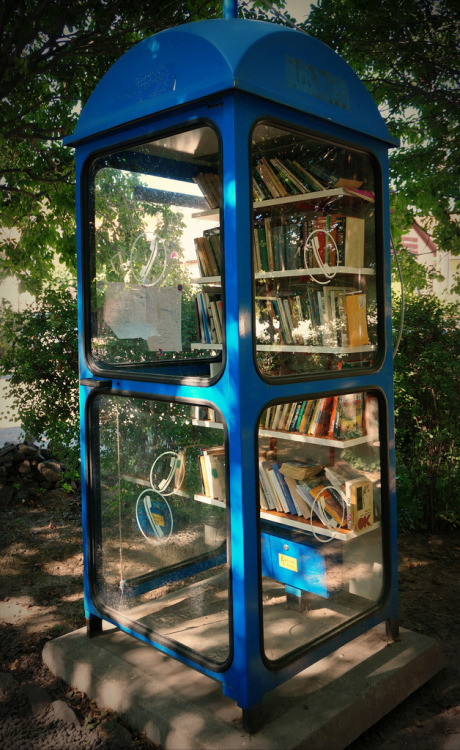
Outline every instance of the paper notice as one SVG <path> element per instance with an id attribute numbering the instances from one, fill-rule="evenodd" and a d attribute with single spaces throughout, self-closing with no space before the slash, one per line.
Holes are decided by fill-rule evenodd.
<path id="1" fill-rule="evenodd" d="M 147 347 L 152 351 L 160 349 L 164 351 L 182 351 L 181 330 L 181 292 L 173 287 L 154 287 L 146 287 L 147 301 L 147 312 L 146 319 L 156 331 L 147 340 Z"/>
<path id="2" fill-rule="evenodd" d="M 104 307 L 104 319 L 118 339 L 126 339 L 139 338 L 145 339 L 149 350 L 181 351 L 182 347 L 181 336 L 181 294 L 175 287 L 148 287 L 128 285 L 122 282 L 109 282 L 107 286 Z"/>
<path id="3" fill-rule="evenodd" d="M 139 286 L 129 286 L 121 282 L 110 282 L 107 286 L 104 307 L 104 319 L 118 339 L 147 338 L 156 334 L 156 329 L 146 319 L 146 298 L 145 289 Z"/>

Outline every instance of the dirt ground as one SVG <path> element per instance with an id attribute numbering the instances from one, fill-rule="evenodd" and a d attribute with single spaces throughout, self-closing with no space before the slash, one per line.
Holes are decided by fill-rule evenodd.
<path id="1" fill-rule="evenodd" d="M 0 674 L 13 676 L 18 685 L 34 685 L 44 689 L 53 701 L 64 701 L 74 711 L 79 723 L 90 735 L 109 720 L 121 724 L 117 717 L 102 711 L 84 696 L 54 677 L 42 664 L 41 653 L 46 641 L 84 625 L 82 579 L 81 515 L 79 497 L 55 489 L 37 500 L 14 504 L 0 510 L 1 526 L 0 549 Z M 404 748 L 410 750 L 460 750 L 460 607 L 460 529 L 445 533 L 426 535 L 415 533 L 401 534 L 399 540 L 399 562 L 401 613 L 400 619 L 402 626 L 438 639 L 447 664 L 440 673 L 350 746 L 349 750 L 384 750 Z M 154 747 L 146 738 L 130 730 L 129 739 L 120 745 L 88 742 L 87 747 L 126 747 L 144 750 Z"/>

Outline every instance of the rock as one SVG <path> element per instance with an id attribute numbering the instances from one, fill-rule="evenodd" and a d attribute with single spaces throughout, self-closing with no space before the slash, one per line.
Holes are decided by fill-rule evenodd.
<path id="1" fill-rule="evenodd" d="M 32 472 L 32 468 L 29 460 L 24 460 L 19 466 L 17 471 L 21 474 L 29 474 Z"/>
<path id="2" fill-rule="evenodd" d="M 5 443 L 3 447 L 0 450 L 0 458 L 9 453 L 13 451 L 15 449 L 14 448 L 19 444 L 15 442 L 11 442 L 9 443 Z"/>
<path id="3" fill-rule="evenodd" d="M 79 722 L 74 711 L 72 709 L 65 701 L 61 700 L 56 700 L 51 703 L 51 709 L 54 715 L 54 718 L 62 721 L 67 724 L 72 725 L 79 726 Z"/>
<path id="4" fill-rule="evenodd" d="M 0 457 L 0 466 L 5 466 L 3 467 L 10 468 L 13 464 L 13 455 L 11 452 Z"/>
<path id="5" fill-rule="evenodd" d="M 37 468 L 46 481 L 51 482 L 57 482 L 61 480 L 62 470 L 60 464 L 56 461 L 52 460 L 48 460 L 39 464 L 38 464 Z"/>
<path id="6" fill-rule="evenodd" d="M 0 672 L 0 700 L 7 697 L 13 693 L 18 687 L 18 683 L 16 679 L 10 673 L 6 672 Z"/>
<path id="7" fill-rule="evenodd" d="M 49 707 L 51 703 L 51 699 L 47 692 L 42 688 L 32 684 L 22 686 L 22 690 L 28 699 L 33 715 L 38 716 L 45 712 Z"/>
<path id="8" fill-rule="evenodd" d="M 109 718 L 100 723 L 97 728 L 97 734 L 106 744 L 112 750 L 122 750 L 130 747 L 132 741 L 132 737 L 131 733 L 114 719 Z"/>
<path id="9" fill-rule="evenodd" d="M 29 445 L 25 443 L 21 443 L 23 444 L 18 445 L 16 451 L 15 450 L 16 455 L 20 456 L 21 460 L 26 458 L 30 458 L 36 456 L 39 452 L 38 446 L 33 445 Z"/>

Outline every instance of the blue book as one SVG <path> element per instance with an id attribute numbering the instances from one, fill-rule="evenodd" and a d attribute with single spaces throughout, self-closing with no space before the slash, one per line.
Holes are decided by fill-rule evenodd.
<path id="1" fill-rule="evenodd" d="M 288 505 L 289 509 L 289 513 L 292 515 L 298 515 L 291 493 L 284 477 L 279 470 L 280 465 L 274 462 L 272 468 L 275 473 L 286 501 Z"/>
<path id="2" fill-rule="evenodd" d="M 200 292 L 199 297 L 200 301 L 202 310 L 203 322 L 205 330 L 205 333 L 206 343 L 211 343 L 210 335 L 208 325 L 207 317 L 207 313 L 204 301 L 203 296 Z"/>

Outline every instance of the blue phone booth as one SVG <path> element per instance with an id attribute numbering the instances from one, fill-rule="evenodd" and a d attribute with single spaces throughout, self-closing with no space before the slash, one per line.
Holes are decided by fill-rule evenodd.
<path id="1" fill-rule="evenodd" d="M 223 690 L 246 712 L 261 701 L 266 692 L 384 620 L 393 634 L 397 630 L 396 537 L 387 151 L 394 144 L 368 91 L 345 62 L 322 43 L 298 31 L 262 22 L 224 18 L 185 25 L 156 34 L 136 45 L 108 71 L 88 101 L 67 144 L 75 146 L 77 172 L 80 369 L 84 523 L 85 609 L 90 637 L 101 632 L 103 620 L 222 683 Z"/>

